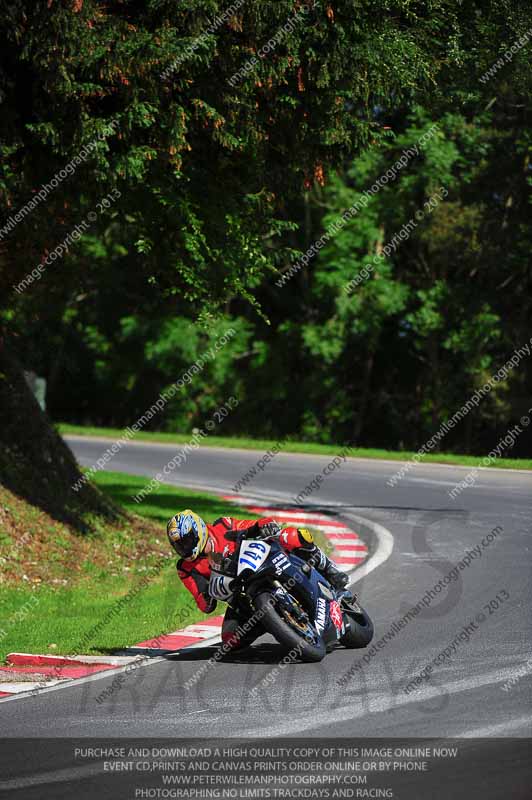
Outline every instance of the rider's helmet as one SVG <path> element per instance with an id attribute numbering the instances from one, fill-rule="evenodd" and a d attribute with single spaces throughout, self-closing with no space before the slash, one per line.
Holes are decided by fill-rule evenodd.
<path id="1" fill-rule="evenodd" d="M 178 555 L 183 558 L 194 560 L 203 553 L 208 540 L 208 536 L 207 525 L 201 517 L 188 508 L 172 517 L 167 524 L 167 533 L 170 543 Z"/>

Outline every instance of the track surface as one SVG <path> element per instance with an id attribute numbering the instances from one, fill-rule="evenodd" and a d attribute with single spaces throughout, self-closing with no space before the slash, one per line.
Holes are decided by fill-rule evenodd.
<path id="1" fill-rule="evenodd" d="M 199 647 L 131 675 L 122 690 L 100 705 L 94 699 L 109 683 L 105 678 L 52 693 L 1 704 L 3 736 L 179 736 L 264 737 L 289 736 L 318 737 L 530 737 L 532 733 L 531 683 L 531 584 L 532 475 L 502 470 L 483 470 L 477 483 L 453 500 L 446 494 L 470 469 L 420 464 L 392 489 L 386 482 L 401 464 L 356 459 L 342 464 L 307 501 L 314 510 L 327 509 L 347 521 L 356 514 L 384 525 L 394 535 L 394 549 L 389 559 L 356 585 L 362 601 L 376 622 L 375 642 L 420 599 L 495 527 L 503 530 L 453 582 L 358 671 L 349 670 L 363 659 L 364 651 L 334 651 L 319 665 L 290 665 L 278 675 L 274 691 L 264 691 L 253 697 L 249 691 L 276 666 L 280 655 L 273 641 L 265 637 L 247 654 L 211 666 L 202 680 L 188 691 L 182 687 L 213 654 L 214 648 Z M 186 464 L 172 474 L 167 482 L 194 487 L 212 487 L 232 494 L 232 486 L 260 458 L 260 452 L 203 448 L 190 453 Z M 328 457 L 280 454 L 250 485 L 248 491 L 286 505 L 332 458 Z M 107 469 L 153 476 L 177 453 L 178 445 L 128 444 L 115 456 Z M 432 678 L 407 695 L 402 689 L 481 612 L 486 617 L 468 641 L 461 641 L 452 657 L 433 669 Z M 82 465 L 91 467 L 110 442 L 68 436 L 67 440 Z M 485 607 L 501 591 L 510 595 L 492 615 Z M 512 765 L 515 777 L 529 765 Z M 502 687 L 512 677 L 515 681 L 507 692 Z M 478 770 L 486 769 L 480 757 Z"/>

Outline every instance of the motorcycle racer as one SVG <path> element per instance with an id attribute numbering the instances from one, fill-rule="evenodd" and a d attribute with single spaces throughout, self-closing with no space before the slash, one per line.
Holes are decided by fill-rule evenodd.
<path id="1" fill-rule="evenodd" d="M 176 565 L 178 576 L 194 597 L 201 612 L 210 613 L 216 609 L 217 601 L 208 593 L 214 553 L 222 563 L 235 552 L 243 538 L 261 538 L 276 537 L 286 552 L 293 552 L 313 566 L 338 590 L 345 590 L 349 577 L 339 570 L 314 541 L 311 533 L 307 529 L 290 526 L 282 529 L 272 517 L 265 517 L 258 520 L 240 520 L 230 517 L 222 517 L 209 525 L 192 510 L 187 509 L 173 516 L 167 524 L 167 535 L 171 545 L 180 558 Z M 233 650 L 246 647 L 264 632 L 260 623 L 255 624 L 244 636 L 239 629 L 246 620 L 228 605 L 222 628 L 222 642 Z"/>

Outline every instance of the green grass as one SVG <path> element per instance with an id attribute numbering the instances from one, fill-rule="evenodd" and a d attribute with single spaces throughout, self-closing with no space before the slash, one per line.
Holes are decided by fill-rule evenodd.
<path id="1" fill-rule="evenodd" d="M 247 438 L 209 436 L 200 446 L 249 449 L 263 451 L 271 449 L 279 441 Z M 337 455 L 346 445 L 336 444 L 329 445 L 292 441 L 288 441 L 283 448 L 283 452 L 332 456 Z M 353 457 L 390 460 L 403 462 L 409 460 L 416 454 L 412 451 L 395 451 L 373 448 L 353 448 L 350 454 Z M 60 423 L 57 427 L 61 434 L 71 434 L 87 436 L 101 436 L 114 439 L 120 438 L 124 433 L 123 429 L 90 427 Z M 433 453 L 423 457 L 421 462 L 451 464 L 477 467 L 482 460 L 482 456 L 477 456 L 442 453 Z M 192 434 L 184 434 L 157 432 L 138 432 L 131 441 L 144 441 L 171 444 L 183 444 L 189 441 Z M 532 459 L 499 458 L 489 466 L 496 468 L 532 469 Z"/>
<path id="2" fill-rule="evenodd" d="M 1 615 L 7 634 L 0 642 L 0 653 L 2 658 L 12 651 L 55 654 L 93 654 L 109 652 L 189 624 L 202 616 L 178 585 L 174 566 L 170 565 L 103 627 L 90 636 L 91 631 L 111 610 L 113 606 L 129 587 L 116 578 L 101 578 L 95 582 L 92 592 L 80 587 L 54 592 L 45 586 L 35 593 L 35 603 L 29 610 L 28 617 L 9 625 L 10 618 L 23 614 L 28 602 L 28 590 L 11 588 L 2 590 L 0 597 Z"/>
<path id="3" fill-rule="evenodd" d="M 53 589 L 44 582 L 38 586 L 5 586 L 0 589 L 0 660 L 4 659 L 10 651 L 57 654 L 93 654 L 108 653 L 183 627 L 206 617 L 197 608 L 194 601 L 177 576 L 174 556 L 159 571 L 149 571 L 137 563 L 131 565 L 130 572 L 117 576 L 101 566 L 96 567 L 89 562 L 84 565 L 82 582 L 78 585 Z M 228 503 L 217 496 L 162 484 L 139 505 L 131 499 L 149 481 L 147 477 L 101 471 L 93 479 L 101 489 L 126 510 L 146 518 L 160 528 L 160 552 L 170 552 L 166 540 L 166 521 L 178 511 L 190 506 L 209 523 L 226 514 L 240 518 L 257 518 L 247 510 Z M 117 606 L 118 601 L 142 582 L 143 588 L 101 627 L 95 629 Z M 109 536 L 116 542 L 117 532 L 103 529 L 100 534 L 106 541 L 96 538 L 92 547 L 109 548 Z M 315 538 L 322 547 L 330 549 L 323 536 L 317 533 Z M 150 536 L 159 536 L 157 529 L 150 525 Z M 224 613 L 225 605 L 220 604 L 214 614 Z M 32 506 L 23 507 L 31 521 Z M 41 552 L 41 557 L 46 560 L 46 552 Z M 60 536 L 52 530 L 50 536 Z M 124 554 L 123 544 L 119 553 Z"/>
<path id="4" fill-rule="evenodd" d="M 233 506 L 219 496 L 163 484 L 159 485 L 156 490 L 145 498 L 140 504 L 131 499 L 152 479 L 148 477 L 103 471 L 98 471 L 91 479 L 118 504 L 130 512 L 148 518 L 161 525 L 161 530 L 166 542 L 166 523 L 172 515 L 185 508 L 192 508 L 209 523 L 221 516 L 227 515 L 230 509 L 231 515 L 240 518 L 256 518 L 241 507 Z"/>
<path id="5" fill-rule="evenodd" d="M 117 601 L 147 578 L 148 573 L 135 573 L 125 578 L 111 575 L 100 568 L 94 570 L 93 580 L 84 580 L 83 585 L 56 589 L 44 585 L 36 586 L 3 587 L 0 591 L 0 658 L 13 651 L 58 654 L 76 653 L 80 647 L 81 654 L 106 653 L 179 628 L 205 617 L 197 608 L 191 596 L 180 582 L 175 569 L 175 558 L 171 558 L 165 566 L 103 627 L 87 638 L 96 625 L 116 606 Z M 191 507 L 209 522 L 227 513 L 240 518 L 255 518 L 247 510 L 233 506 L 212 495 L 162 485 L 140 505 L 130 499 L 148 482 L 148 478 L 108 472 L 98 472 L 94 479 L 100 488 L 126 509 L 160 524 L 162 549 L 167 549 L 165 528 L 168 518 L 181 509 Z M 221 606 L 216 613 L 224 612 Z"/>

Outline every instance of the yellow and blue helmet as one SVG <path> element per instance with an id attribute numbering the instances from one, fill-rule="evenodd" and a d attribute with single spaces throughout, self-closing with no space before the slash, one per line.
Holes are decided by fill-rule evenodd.
<path id="1" fill-rule="evenodd" d="M 167 524 L 167 533 L 170 543 L 178 555 L 183 558 L 191 560 L 197 559 L 203 552 L 208 540 L 208 536 L 207 525 L 201 517 L 188 508 L 172 517 Z"/>

